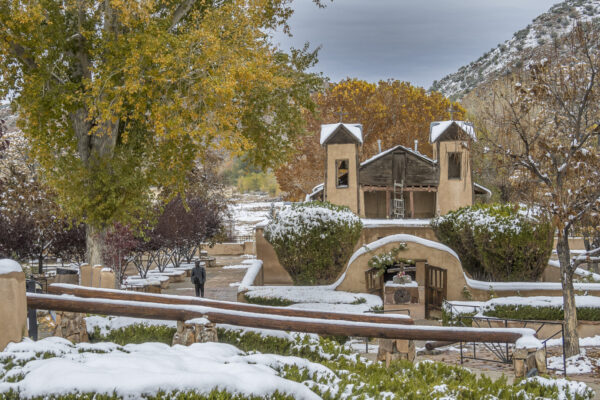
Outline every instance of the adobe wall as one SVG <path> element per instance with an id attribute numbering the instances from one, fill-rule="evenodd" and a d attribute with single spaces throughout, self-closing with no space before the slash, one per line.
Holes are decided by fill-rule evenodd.
<path id="1" fill-rule="evenodd" d="M 364 227 L 361 233 L 358 243 L 354 250 L 357 250 L 364 245 L 394 234 L 406 234 L 415 236 L 433 241 L 438 241 L 433 230 L 430 226 L 403 226 L 385 225 L 383 222 L 381 226 L 370 226 Z"/>
<path id="2" fill-rule="evenodd" d="M 437 194 L 437 211 L 438 215 L 444 215 L 453 210 L 456 210 L 464 206 L 468 206 L 473 204 L 473 195 L 471 167 L 471 163 L 469 150 L 462 145 L 463 141 L 444 141 L 438 143 L 439 147 L 440 176 Z M 459 152 L 462 154 L 461 165 L 461 179 L 448 179 L 448 152 Z"/>
<path id="3" fill-rule="evenodd" d="M 20 342 L 24 336 L 28 336 L 27 327 L 27 307 L 25 277 L 20 265 L 16 261 L 4 259 L 0 261 L 0 321 L 2 324 L 0 331 L 0 351 L 3 351 L 8 343 L 13 342 Z"/>
<path id="4" fill-rule="evenodd" d="M 448 292 L 447 290 L 448 299 L 462 299 L 462 291 L 466 283 L 463 273 L 462 266 L 458 257 L 452 250 L 436 242 L 407 234 L 395 234 L 368 244 L 369 252 L 363 248 L 359 249 L 352 257 L 345 272 L 340 279 L 336 290 L 355 292 L 366 292 L 365 271 L 369 270 L 368 263 L 372 257 L 390 251 L 401 243 L 406 243 L 407 247 L 400 255 L 404 258 L 414 260 L 425 260 L 430 265 L 447 269 Z M 419 286 L 425 286 L 425 273 L 417 273 L 416 280 Z"/>
<path id="5" fill-rule="evenodd" d="M 324 192 L 326 200 L 334 204 L 348 206 L 354 213 L 359 215 L 359 189 L 358 180 L 357 145 L 353 143 L 349 144 L 328 144 L 326 147 L 326 176 Z M 335 161 L 339 159 L 347 159 L 349 162 L 348 183 L 348 187 L 344 188 L 336 188 L 336 166 Z"/>
<path id="6" fill-rule="evenodd" d="M 113 289 L 117 288 L 116 278 L 115 274 L 111 269 L 107 268 L 103 268 L 100 272 L 100 283 L 99 288 Z"/>
<path id="7" fill-rule="evenodd" d="M 289 274 L 281 265 L 278 259 L 278 257 L 273 247 L 264 237 L 264 227 L 257 227 L 255 230 L 255 240 L 256 256 L 258 260 L 262 260 L 263 264 L 262 269 L 264 285 L 292 285 L 293 283 L 292 279 Z"/>

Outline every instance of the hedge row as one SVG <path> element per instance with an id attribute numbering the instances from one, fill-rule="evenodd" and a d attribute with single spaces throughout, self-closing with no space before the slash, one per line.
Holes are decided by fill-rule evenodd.
<path id="1" fill-rule="evenodd" d="M 537 281 L 547 266 L 553 245 L 553 231 L 552 224 L 541 216 L 532 215 L 528 210 L 509 204 L 480 204 L 462 208 L 432 220 L 432 226 L 438 239 L 458 253 L 464 269 L 475 279 L 494 281 Z"/>
<path id="2" fill-rule="evenodd" d="M 484 310 L 484 316 L 513 319 L 532 320 L 564 320 L 564 310 L 559 307 L 536 307 L 528 305 L 494 305 L 494 308 Z M 577 319 L 583 321 L 600 321 L 600 308 L 582 307 L 577 307 Z"/>

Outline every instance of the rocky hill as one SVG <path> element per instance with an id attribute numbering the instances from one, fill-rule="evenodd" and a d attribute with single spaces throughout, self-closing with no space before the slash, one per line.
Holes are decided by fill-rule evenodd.
<path id="1" fill-rule="evenodd" d="M 509 72 L 511 68 L 518 67 L 542 46 L 551 43 L 553 39 L 569 32 L 577 20 L 587 21 L 594 20 L 600 17 L 600 0 L 567 0 L 553 6 L 546 12 L 535 18 L 530 25 L 515 33 L 512 38 L 508 40 L 487 52 L 478 59 L 462 67 L 456 72 L 434 82 L 431 89 L 441 92 L 446 96 L 458 101 L 475 88 L 493 79 L 501 74 Z"/>

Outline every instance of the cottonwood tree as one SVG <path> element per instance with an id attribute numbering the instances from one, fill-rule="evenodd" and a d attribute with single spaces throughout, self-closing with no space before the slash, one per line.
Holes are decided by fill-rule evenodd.
<path id="1" fill-rule="evenodd" d="M 598 74 L 600 70 L 600 37 L 597 25 L 578 23 L 570 34 L 557 40 L 537 59 L 532 61 L 523 69 L 503 79 L 503 86 L 497 86 L 480 127 L 491 150 L 509 160 L 516 169 L 510 178 L 523 187 L 522 198 L 540 211 L 551 216 L 557 235 L 557 250 L 560 266 L 564 305 L 566 357 L 580 353 L 576 328 L 577 320 L 573 280 L 577 266 L 595 255 L 589 253 L 575 259 L 571 259 L 568 239 L 575 225 L 598 211 L 600 207 L 600 152 L 598 139 L 600 116 L 600 85 Z"/>
<path id="2" fill-rule="evenodd" d="M 153 200 L 151 188 L 171 188 L 177 193 L 184 193 L 186 175 L 196 159 L 211 149 L 225 150 L 233 154 L 247 152 L 255 165 L 268 166 L 281 162 L 304 130 L 302 111 L 314 107 L 310 95 L 322 82 L 318 75 L 304 73 L 316 60 L 316 53 L 303 49 L 286 54 L 269 43 L 268 32 L 285 24 L 292 12 L 288 0 L 219 0 L 138 1 L 46 0 L 35 2 L 16 0 L 0 4 L 0 97 L 12 94 L 12 107 L 19 115 L 19 125 L 31 143 L 32 153 L 41 167 L 44 178 L 57 193 L 59 204 L 66 214 L 86 223 L 88 263 L 101 263 L 105 233 L 116 222 L 134 226 L 145 218 Z"/>
<path id="3" fill-rule="evenodd" d="M 277 182 L 288 199 L 303 200 L 315 185 L 323 181 L 324 152 L 319 143 L 320 125 L 339 122 L 359 123 L 363 125 L 364 144 L 361 149 L 360 159 L 362 161 L 378 153 L 378 140 L 381 140 L 382 150 L 399 144 L 413 148 L 415 138 L 419 141 L 419 151 L 428 155 L 432 155 L 432 149 L 429 143 L 429 126 L 432 121 L 449 119 L 450 115 L 448 111 L 452 105 L 455 110 L 454 119 L 463 119 L 464 109 L 457 103 L 453 103 L 437 92 L 428 93 L 422 88 L 412 86 L 408 83 L 395 80 L 381 81 L 375 84 L 355 79 L 348 79 L 333 85 L 314 95 L 318 111 L 314 114 L 306 113 L 307 124 L 310 134 L 303 138 L 294 154 L 286 164 L 276 170 Z"/>

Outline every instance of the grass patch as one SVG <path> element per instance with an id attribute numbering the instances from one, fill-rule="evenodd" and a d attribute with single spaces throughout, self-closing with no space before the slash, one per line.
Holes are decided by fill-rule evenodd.
<path id="1" fill-rule="evenodd" d="M 244 297 L 247 302 L 252 304 L 281 307 L 289 306 L 296 303 L 287 299 L 276 297 L 271 297 L 249 296 L 245 293 Z"/>
<path id="2" fill-rule="evenodd" d="M 357 297 L 352 303 L 349 304 L 354 305 L 364 304 L 368 301 L 365 298 L 361 297 Z"/>
<path id="3" fill-rule="evenodd" d="M 102 335 L 100 330 L 97 326 L 92 333 L 88 335 L 91 343 L 100 342 L 112 342 L 121 345 L 132 343 L 137 344 L 148 342 L 159 342 L 171 345 L 173 337 L 176 332 L 176 328 L 172 328 L 167 326 L 157 325 L 150 326 L 142 324 L 136 324 L 114 330 L 112 330 L 106 335 Z"/>

